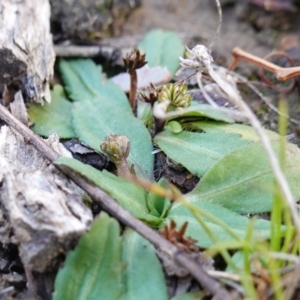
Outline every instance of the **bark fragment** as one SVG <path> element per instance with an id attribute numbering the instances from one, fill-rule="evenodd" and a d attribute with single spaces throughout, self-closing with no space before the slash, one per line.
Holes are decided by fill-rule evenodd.
<path id="1" fill-rule="evenodd" d="M 21 91 L 18 91 L 14 96 L 14 101 L 10 103 L 10 109 L 12 114 L 26 126 L 28 126 L 28 116 L 26 108 L 23 97 Z"/>
<path id="2" fill-rule="evenodd" d="M 33 146 L 27 143 L 21 135 L 9 127 L 3 126 L 0 131 L 0 178 L 2 182 L 1 195 L 1 201 L 12 226 L 16 240 L 19 244 L 20 255 L 25 267 L 38 272 L 43 272 L 54 264 L 58 255 L 74 246 L 78 239 L 88 228 L 92 221 L 91 211 L 82 203 L 82 192 L 45 159 L 40 154 Z M 50 146 L 63 155 L 71 156 L 58 141 L 58 136 L 52 135 L 46 141 Z"/>
<path id="3" fill-rule="evenodd" d="M 22 0 L 18 1 L 2 0 L 0 4 L 0 82 L 3 91 L 3 86 L 14 83 L 22 86 L 27 97 L 37 102 L 41 103 L 45 100 L 49 102 L 50 100 L 49 82 L 53 74 L 53 67 L 55 58 L 50 31 L 50 6 L 48 0 Z"/>

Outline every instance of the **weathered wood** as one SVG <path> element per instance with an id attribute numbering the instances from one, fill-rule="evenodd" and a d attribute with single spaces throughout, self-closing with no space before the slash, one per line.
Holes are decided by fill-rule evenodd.
<path id="1" fill-rule="evenodd" d="M 51 98 L 49 88 L 49 82 L 53 74 L 53 67 L 55 58 L 50 31 L 50 6 L 48 0 L 21 0 L 17 1 L 5 0 L 0 0 L 0 84 L 3 85 L 13 83 L 18 83 L 27 96 L 37 102 L 41 103 L 45 100 L 49 102 Z"/>
<path id="2" fill-rule="evenodd" d="M 23 97 L 21 91 L 18 91 L 14 96 L 14 101 L 10 103 L 10 108 L 12 115 L 16 117 L 19 120 L 25 125 L 28 126 L 28 116 L 26 108 Z"/>
<path id="3" fill-rule="evenodd" d="M 3 125 L 0 131 L 0 182 L 2 182 L 1 195 L 1 203 L 13 229 L 14 239 L 19 245 L 19 252 L 24 265 L 28 269 L 40 272 L 44 272 L 55 263 L 57 257 L 62 251 L 66 251 L 75 245 L 80 236 L 87 231 L 92 221 L 92 213 L 82 202 L 83 193 L 79 188 L 63 175 L 31 145 L 18 133 L 9 127 Z M 52 135 L 46 141 L 56 152 L 64 155 L 71 156 L 69 152 L 60 144 L 57 135 Z"/>

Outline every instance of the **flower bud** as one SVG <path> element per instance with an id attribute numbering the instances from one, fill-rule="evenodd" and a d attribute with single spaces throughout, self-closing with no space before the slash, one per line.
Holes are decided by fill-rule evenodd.
<path id="1" fill-rule="evenodd" d="M 117 167 L 128 157 L 130 149 L 130 144 L 129 140 L 127 136 L 113 134 L 106 137 L 104 142 L 100 145 L 100 147 L 102 151 Z"/>

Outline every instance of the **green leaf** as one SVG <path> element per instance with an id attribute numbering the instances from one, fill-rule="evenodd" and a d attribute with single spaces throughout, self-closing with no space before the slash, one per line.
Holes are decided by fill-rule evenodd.
<path id="1" fill-rule="evenodd" d="M 57 133 L 60 138 L 71 138 L 75 136 L 72 125 L 71 118 L 71 113 L 72 103 L 65 98 L 62 91 L 62 88 L 56 85 L 51 93 L 51 103 L 45 103 L 42 107 L 42 105 L 36 103 L 31 105 L 28 111 L 29 116 L 31 122 L 35 124 L 32 128 L 33 131 L 43 136 L 47 137 L 53 133 Z"/>
<path id="2" fill-rule="evenodd" d="M 97 66 L 91 59 L 72 59 L 70 60 L 61 60 L 59 65 L 61 74 L 69 97 L 74 101 L 79 101 L 81 102 L 93 98 L 100 98 L 104 102 L 108 102 L 119 105 L 122 108 L 128 112 L 131 112 L 131 107 L 125 94 L 119 87 L 109 80 L 106 80 L 102 74 L 101 75 L 102 70 L 101 66 Z"/>
<path id="3" fill-rule="evenodd" d="M 170 200 L 164 197 L 150 191 L 148 194 L 147 198 L 147 202 L 149 209 L 150 213 L 155 216 L 162 218 L 164 218 L 169 208 L 170 208 L 171 204 Z M 163 178 L 161 178 L 158 183 L 159 186 L 163 188 L 167 188 L 168 187 L 168 183 L 167 179 Z"/>
<path id="4" fill-rule="evenodd" d="M 83 176 L 117 200 L 119 204 L 137 218 L 145 221 L 152 225 L 157 225 L 161 223 L 161 219 L 156 217 L 149 214 L 149 212 L 146 200 L 146 193 L 144 189 L 139 186 L 132 183 L 116 176 L 106 171 L 101 172 L 94 168 L 88 165 L 86 165 L 77 160 L 70 158 L 62 157 L 55 161 L 55 164 L 64 165 L 70 168 L 77 173 Z"/>
<path id="5" fill-rule="evenodd" d="M 163 271 L 159 261 L 155 253 L 155 249 L 148 241 L 132 230 L 127 228 L 123 237 L 123 260 L 126 266 L 124 273 L 123 281 L 125 288 L 124 294 L 122 296 L 121 300 L 134 300 L 138 299 L 149 300 L 166 300 L 168 299 L 166 283 Z"/>
<path id="6" fill-rule="evenodd" d="M 167 216 L 164 223 L 168 223 L 170 220 L 174 220 L 178 227 L 182 226 L 187 220 L 188 224 L 185 236 L 186 235 L 196 239 L 199 246 L 206 248 L 214 244 L 214 242 L 210 237 L 207 232 L 200 224 L 191 212 L 184 206 L 182 204 L 174 203 Z M 246 229 L 249 223 L 249 219 L 219 205 L 213 203 L 203 202 L 199 201 L 193 201 L 194 206 L 202 209 L 208 212 L 227 224 L 237 236 L 244 238 Z M 231 241 L 235 239 L 227 232 L 225 228 L 205 217 L 202 217 L 209 229 L 215 236 L 219 242 Z M 254 234 L 253 238 L 268 238 L 270 235 L 270 222 L 265 220 L 254 220 Z"/>
<path id="7" fill-rule="evenodd" d="M 236 251 L 231 258 L 232 261 L 235 267 L 236 267 L 242 272 L 244 269 L 244 251 L 242 250 L 238 250 L 240 251 Z M 226 268 L 226 271 L 234 273 L 235 271 L 229 264 Z M 255 267 L 252 263 L 251 265 L 251 269 L 254 273 L 256 271 L 255 268 Z M 250 260 L 252 257 L 252 255 L 250 255 Z"/>
<path id="8" fill-rule="evenodd" d="M 131 149 L 128 160 L 130 164 L 134 165 L 137 175 L 148 178 L 152 178 L 153 164 L 152 145 L 149 133 L 142 123 L 133 116 L 128 100 L 124 93 L 116 86 L 108 80 L 104 81 L 101 73 L 101 69 L 91 60 L 83 59 L 63 60 L 60 63 L 60 68 L 69 96 L 75 101 L 72 112 L 74 129 L 77 137 L 84 143 L 92 148 L 96 151 L 100 151 L 100 144 L 104 141 L 105 137 L 111 134 L 118 134 L 125 135 L 130 139 Z"/>
<path id="9" fill-rule="evenodd" d="M 170 121 L 169 123 L 168 121 L 167 127 L 166 125 L 167 129 L 168 129 L 173 133 L 179 133 L 183 131 L 183 129 L 180 123 L 176 121 Z"/>
<path id="10" fill-rule="evenodd" d="M 132 114 L 125 111 L 120 107 L 111 102 L 103 100 L 102 98 L 91 98 L 84 101 L 74 103 L 73 110 L 73 124 L 77 137 L 84 143 L 96 151 L 100 151 L 100 144 L 104 141 L 105 137 L 111 134 L 115 134 L 124 135 L 128 137 L 130 141 L 130 153 L 128 158 L 128 162 L 131 166 L 133 164 L 137 175 L 149 179 L 152 177 L 154 158 L 153 154 L 151 153 L 153 149 L 151 138 L 149 133 L 140 120 L 134 117 Z"/>
<path id="11" fill-rule="evenodd" d="M 239 135 L 235 134 L 230 134 L 218 133 L 212 134 L 188 132 L 183 131 L 183 132 L 176 134 L 169 131 L 164 131 L 155 136 L 154 141 L 165 153 L 168 157 L 187 168 L 190 172 L 200 177 L 215 163 L 228 153 L 238 148 L 248 144 L 250 142 L 243 140 L 241 140 Z"/>
<path id="12" fill-rule="evenodd" d="M 153 30 L 146 34 L 141 41 L 138 46 L 139 49 L 146 53 L 146 59 L 150 67 L 160 66 L 163 67 L 167 67 L 171 75 L 174 75 L 179 68 L 179 56 L 182 56 L 184 52 L 184 46 L 179 37 L 175 33 L 158 29 L 157 30 Z"/>
<path id="13" fill-rule="evenodd" d="M 122 241 L 120 235 L 120 230 L 118 222 L 111 218 L 105 213 L 102 212 L 100 217 L 96 219 L 90 231 L 80 239 L 79 243 L 74 251 L 69 252 L 63 268 L 59 272 L 55 281 L 55 291 L 53 297 L 54 300 L 83 300 L 114 299 L 118 299 L 122 291 L 122 262 L 121 258 L 122 252 Z"/>
<path id="14" fill-rule="evenodd" d="M 274 194 L 274 185 L 275 179 L 265 151 L 260 142 L 254 142 L 228 154 L 221 159 L 204 175 L 199 184 L 195 187 L 193 191 L 186 195 L 186 199 L 191 202 L 208 202 L 222 205 L 222 206 L 240 213 L 247 214 L 252 214 L 271 211 Z M 300 175 L 299 171 L 300 165 L 300 149 L 296 146 L 291 144 L 287 144 L 286 153 L 286 162 L 285 173 L 293 194 L 296 201 L 300 198 Z M 271 142 L 274 149 L 278 154 L 279 142 Z"/>
<path id="15" fill-rule="evenodd" d="M 179 295 L 171 298 L 171 300 L 201 300 L 205 297 L 205 293 L 202 291 L 200 292 L 190 292 Z"/>
<path id="16" fill-rule="evenodd" d="M 249 255 L 250 266 L 251 272 L 255 273 L 257 270 L 257 265 L 256 260 L 258 259 L 260 264 L 264 266 L 268 265 L 269 257 L 267 257 L 272 255 L 271 252 L 267 253 L 260 252 L 258 257 L 257 253 L 253 253 L 251 252 L 247 255 Z M 232 255 L 231 260 L 235 267 L 240 271 L 237 272 L 241 273 L 245 272 L 245 266 L 244 257 L 245 255 L 243 250 L 238 250 Z M 236 273 L 236 269 L 235 271 L 230 265 L 227 265 L 226 270 L 226 272 Z"/>
<path id="17" fill-rule="evenodd" d="M 187 125 L 185 123 L 189 124 L 193 124 L 193 122 L 209 119 L 217 121 L 220 121 L 228 123 L 234 123 L 234 119 L 226 115 L 226 114 L 215 108 L 210 105 L 204 104 L 197 104 L 196 106 L 192 100 L 192 104 L 190 107 L 180 110 L 175 111 L 178 115 L 174 117 L 170 118 L 171 119 L 176 119 L 176 120 L 181 122 L 182 126 L 183 126 Z"/>
<path id="18" fill-rule="evenodd" d="M 227 133 L 231 133 L 240 134 L 242 139 L 244 139 L 252 141 L 259 141 L 259 138 L 255 130 L 250 126 L 239 124 L 229 124 L 221 122 L 203 121 L 198 121 L 194 122 L 191 122 L 183 124 L 185 128 L 195 130 L 202 130 L 207 133 L 218 133 L 222 132 Z M 275 132 L 265 129 L 264 130 L 265 134 L 270 138 L 268 139 L 274 140 L 279 139 L 279 135 Z"/>

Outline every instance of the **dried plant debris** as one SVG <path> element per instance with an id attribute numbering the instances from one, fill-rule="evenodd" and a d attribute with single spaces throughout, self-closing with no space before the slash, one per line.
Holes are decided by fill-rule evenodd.
<path id="1" fill-rule="evenodd" d="M 54 263 L 58 254 L 69 249 L 74 246 L 81 235 L 86 232 L 92 222 L 92 215 L 88 208 L 82 203 L 82 191 L 80 190 L 60 173 L 30 145 L 19 134 L 9 127 L 3 126 L 0 132 L 0 178 L 2 183 L 1 198 L 2 207 L 9 220 L 14 232 L 14 239 L 19 245 L 20 256 L 25 266 L 34 271 L 43 272 Z M 46 141 L 50 146 L 62 155 L 71 156 L 59 142 L 57 136 L 51 135 Z"/>
<path id="2" fill-rule="evenodd" d="M 176 223 L 171 219 L 170 223 L 160 230 L 161 235 L 165 238 L 170 242 L 175 245 L 180 249 L 189 254 L 196 261 L 201 264 L 202 267 L 208 270 L 214 269 L 213 264 L 213 260 L 209 257 L 200 251 L 199 247 L 196 245 L 197 241 L 189 237 L 185 237 L 185 232 L 188 225 L 186 221 L 180 229 L 176 229 Z M 157 254 L 162 261 L 165 271 L 169 277 L 175 275 L 179 277 L 183 277 L 190 276 L 188 271 L 184 268 L 176 263 L 173 258 L 166 253 L 161 251 L 162 250 L 157 250 Z"/>

